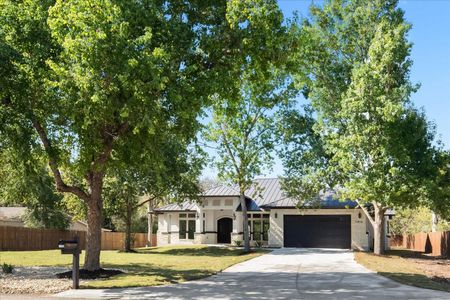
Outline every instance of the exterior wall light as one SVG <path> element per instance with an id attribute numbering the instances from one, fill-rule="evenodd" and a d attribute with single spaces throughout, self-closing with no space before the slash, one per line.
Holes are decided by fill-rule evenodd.
<path id="1" fill-rule="evenodd" d="M 278 216 L 277 212 L 276 214 L 275 212 L 275 218 L 279 217 Z"/>
<path id="2" fill-rule="evenodd" d="M 233 220 L 236 220 L 236 215 L 233 211 Z"/>
<path id="3" fill-rule="evenodd" d="M 358 214 L 358 218 L 361 219 L 362 215 L 360 211 Z"/>

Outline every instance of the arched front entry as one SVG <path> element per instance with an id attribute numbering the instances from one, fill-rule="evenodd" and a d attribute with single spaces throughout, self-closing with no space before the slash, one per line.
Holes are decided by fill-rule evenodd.
<path id="1" fill-rule="evenodd" d="M 217 221 L 217 243 L 231 243 L 232 222 L 232 220 L 233 219 L 225 217 L 227 218 L 222 218 Z"/>

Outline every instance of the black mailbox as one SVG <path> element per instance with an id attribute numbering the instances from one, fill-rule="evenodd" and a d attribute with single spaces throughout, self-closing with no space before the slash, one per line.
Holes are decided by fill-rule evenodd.
<path id="1" fill-rule="evenodd" d="M 61 250 L 61 254 L 72 254 L 73 256 L 72 276 L 73 284 L 73 289 L 78 289 L 79 287 L 79 256 L 81 253 L 81 251 L 78 237 L 76 237 L 72 240 L 60 240 L 58 244 L 58 248 Z"/>
<path id="2" fill-rule="evenodd" d="M 60 240 L 58 244 L 58 248 L 61 250 L 61 254 L 80 254 L 81 252 L 81 248 L 80 250 L 78 239 L 73 239 L 75 240 Z"/>

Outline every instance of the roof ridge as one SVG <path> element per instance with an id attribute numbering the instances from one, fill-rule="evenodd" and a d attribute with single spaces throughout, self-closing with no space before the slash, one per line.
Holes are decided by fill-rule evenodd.
<path id="1" fill-rule="evenodd" d="M 239 193 L 235 188 L 228 185 L 224 183 L 220 183 L 222 184 L 219 184 L 214 187 L 208 189 L 201 193 L 201 195 L 203 195 L 210 191 L 214 189 L 221 188 L 223 188 L 224 187 L 234 191 L 237 193 Z"/>

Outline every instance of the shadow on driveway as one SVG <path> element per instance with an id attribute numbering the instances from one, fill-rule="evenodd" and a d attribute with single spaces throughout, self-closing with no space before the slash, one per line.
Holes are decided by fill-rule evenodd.
<path id="1" fill-rule="evenodd" d="M 121 299 L 286 299 L 414 299 L 450 299 L 449 293 L 423 289 L 403 285 L 369 271 L 354 261 L 351 251 L 314 249 L 279 249 L 267 254 L 233 266 L 221 273 L 201 280 L 187 282 L 182 284 L 163 286 L 120 289 L 89 290 L 67 291 L 58 295 L 65 297 Z"/>

